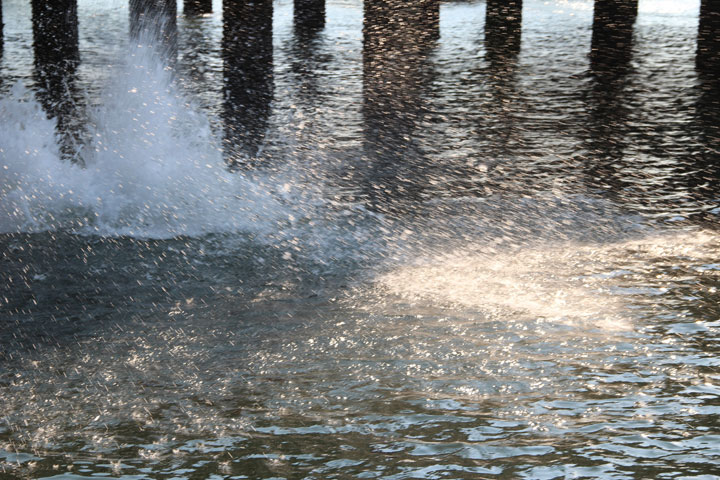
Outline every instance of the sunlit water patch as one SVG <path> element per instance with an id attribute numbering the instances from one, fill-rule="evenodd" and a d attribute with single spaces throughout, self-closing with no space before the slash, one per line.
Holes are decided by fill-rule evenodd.
<path id="1" fill-rule="evenodd" d="M 652 302 L 654 297 L 669 294 L 673 286 L 672 271 L 691 264 L 697 270 L 715 270 L 716 264 L 713 258 L 717 251 L 717 238 L 713 232 L 697 231 L 674 233 L 647 233 L 638 238 L 597 243 L 541 240 L 524 245 L 511 244 L 505 247 L 483 245 L 467 247 L 428 257 L 418 257 L 412 263 L 383 273 L 377 279 L 382 289 L 413 305 L 461 308 L 497 309 L 502 312 L 514 312 L 515 317 L 563 322 L 601 329 L 632 329 L 631 318 L 637 317 L 635 298 Z M 632 286 L 626 285 L 633 280 L 643 279 L 642 283 Z M 651 273 L 655 280 L 644 280 Z"/>

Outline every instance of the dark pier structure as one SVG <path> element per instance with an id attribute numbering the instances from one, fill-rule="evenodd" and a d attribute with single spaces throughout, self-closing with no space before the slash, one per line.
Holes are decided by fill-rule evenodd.
<path id="1" fill-rule="evenodd" d="M 52 2 L 32 0 L 32 13 L 34 60 L 34 77 L 39 90 L 38 97 L 49 117 L 57 119 L 58 130 L 63 155 L 75 160 L 80 147 L 81 128 L 77 110 L 76 72 L 80 61 L 79 46 L 77 0 L 59 0 Z"/>
<path id="2" fill-rule="evenodd" d="M 325 0 L 294 0 L 294 28 L 297 35 L 300 39 L 313 37 L 325 27 L 325 21 L 326 13 Z"/>
<path id="3" fill-rule="evenodd" d="M 392 151 L 407 151 L 417 147 L 398 139 L 407 138 L 423 114 L 417 96 L 426 81 L 427 57 L 439 35 L 439 0 L 365 0 L 363 32 L 363 83 L 367 149 L 383 164 L 394 161 Z M 224 26 L 222 44 L 223 53 L 226 132 L 226 152 L 231 163 L 240 163 L 261 153 L 270 115 L 274 89 L 272 32 L 273 0 L 223 0 Z M 77 0 L 32 1 L 35 61 L 35 74 L 41 100 L 49 116 L 57 117 L 64 150 L 69 154 L 77 147 L 78 133 L 72 125 L 76 96 L 74 92 L 75 76 L 79 61 Z M 637 16 L 638 0 L 595 0 L 591 44 L 589 48 L 590 71 L 600 80 L 620 76 L 631 66 L 634 22 Z M 486 59 L 491 70 L 514 65 L 521 50 L 522 0 L 486 0 L 485 37 Z M 137 41 L 152 44 L 172 67 L 177 54 L 177 0 L 130 0 L 130 35 Z M 696 65 L 702 79 L 715 82 L 720 72 L 720 0 L 702 0 L 698 30 Z M 326 15 L 325 0 L 294 0 L 294 23 L 297 41 L 309 43 L 324 29 Z M 184 13 L 189 16 L 212 13 L 212 0 L 184 0 Z M 2 6 L 0 2 L 0 57 L 2 53 Z M 397 112 L 415 112 L 402 116 Z"/>
<path id="4" fill-rule="evenodd" d="M 203 15 L 207 14 L 212 13 L 212 0 L 184 0 L 184 7 L 183 11 L 186 16 L 199 15 Z"/>
<path id="5" fill-rule="evenodd" d="M 720 0 L 701 0 L 699 28 L 698 29 L 698 41 L 696 63 L 698 69 L 702 74 L 718 76 L 720 73 Z"/>
<path id="6" fill-rule="evenodd" d="M 365 0 L 364 5 L 363 48 L 363 109 L 366 165 L 362 169 L 365 177 L 361 183 L 367 187 L 364 193 L 371 205 L 388 205 L 399 199 L 410 200 L 419 196 L 423 189 L 423 154 L 413 135 L 424 116 L 423 91 L 429 79 L 429 69 L 427 57 L 439 36 L 439 2 L 435 0 L 408 2 L 400 0 Z"/>
<path id="7" fill-rule="evenodd" d="M 486 57 L 491 67 L 500 67 L 509 63 L 514 63 L 521 49 L 522 13 L 522 0 L 487 0 L 485 24 L 485 41 Z"/>
<path id="8" fill-rule="evenodd" d="M 607 73 L 612 72 L 620 73 L 628 67 L 632 56 L 633 36 L 633 27 L 638 13 L 638 0 L 596 0 L 594 8 L 592 37 L 590 55 L 591 71 Z"/>
<path id="9" fill-rule="evenodd" d="M 4 25 L 2 11 L 3 11 L 2 7 L 2 3 L 0 0 L 0 58 L 1 60 L 3 55 L 4 39 Z"/>
<path id="10" fill-rule="evenodd" d="M 270 115 L 274 88 L 272 30 L 273 7 L 272 0 L 225 0 L 223 8 L 224 21 L 223 40 L 224 79 L 225 107 L 224 111 L 225 123 L 225 150 L 230 164 L 242 164 L 247 157 L 253 158 L 258 155 L 262 146 Z"/>

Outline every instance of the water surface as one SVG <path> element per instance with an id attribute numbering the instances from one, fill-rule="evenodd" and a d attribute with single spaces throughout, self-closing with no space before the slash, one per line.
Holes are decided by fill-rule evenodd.
<path id="1" fill-rule="evenodd" d="M 125 4 L 80 1 L 81 62 L 76 81 L 84 124 L 83 165 L 64 159 L 55 131 L 35 96 L 30 13 L 23 1 L 4 1 L 5 46 L 0 67 L 0 253 L 0 478 L 213 478 L 536 478 L 717 478 L 720 455 L 720 325 L 717 214 L 718 91 L 694 72 L 698 2 L 641 1 L 629 69 L 609 79 L 588 69 L 593 7 L 590 1 L 525 1 L 522 49 L 516 60 L 498 70 L 488 63 L 484 48 L 484 2 L 442 3 L 439 37 L 419 59 L 406 62 L 414 77 L 400 77 L 396 110 L 375 112 L 363 69 L 362 4 L 352 1 L 329 2 L 326 28 L 309 44 L 294 38 L 291 1 L 274 2 L 274 99 L 263 148 L 252 169 L 227 169 L 223 152 L 222 12 L 196 19 L 179 18 L 179 61 L 171 71 L 128 41 Z"/>

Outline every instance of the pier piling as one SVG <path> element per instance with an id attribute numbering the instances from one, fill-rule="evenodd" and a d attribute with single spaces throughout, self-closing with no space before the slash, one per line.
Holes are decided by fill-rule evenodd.
<path id="1" fill-rule="evenodd" d="M 35 0 L 31 2 L 32 14 L 34 62 L 34 76 L 38 91 L 38 97 L 49 118 L 56 118 L 62 153 L 67 156 L 75 159 L 79 148 L 80 128 L 77 121 L 76 102 L 77 93 L 75 85 L 77 69 L 80 61 L 77 4 L 77 0 L 60 0 L 53 2 Z"/>
<path id="2" fill-rule="evenodd" d="M 598 73 L 614 73 L 621 74 L 628 69 L 632 55 L 633 37 L 633 27 L 638 13 L 638 0 L 595 0 L 594 6 L 593 23 L 590 57 L 591 71 Z"/>
<path id="3" fill-rule="evenodd" d="M 200 15 L 212 13 L 212 0 L 184 0 L 183 13 L 187 16 Z"/>
<path id="4" fill-rule="evenodd" d="M 712 74 L 716 74 L 720 73 L 720 0 L 701 0 L 698 33 L 698 40 L 696 58 L 696 66 L 701 73 Z"/>
<path id="5" fill-rule="evenodd" d="M 224 80 L 225 104 L 224 108 L 225 124 L 225 152 L 229 163 L 234 164 L 242 163 L 241 157 L 256 157 L 261 150 L 269 120 L 274 89 L 272 31 L 273 5 L 271 0 L 225 0 L 223 8 L 224 21 L 223 42 Z"/>
<path id="6" fill-rule="evenodd" d="M 485 37 L 486 57 L 493 66 L 506 63 L 516 58 L 520 51 L 521 46 L 522 18 L 522 0 L 487 0 L 485 23 Z"/>

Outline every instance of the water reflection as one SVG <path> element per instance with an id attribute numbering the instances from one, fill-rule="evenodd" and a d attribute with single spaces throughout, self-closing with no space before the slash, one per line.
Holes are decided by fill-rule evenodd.
<path id="1" fill-rule="evenodd" d="M 299 42 L 302 43 L 312 40 L 324 28 L 326 15 L 325 0 L 294 0 L 294 30 Z"/>
<path id="2" fill-rule="evenodd" d="M 183 7 L 183 13 L 187 16 L 204 15 L 212 13 L 212 0 L 185 0 Z"/>
<path id="3" fill-rule="evenodd" d="M 631 94 L 627 91 L 628 79 L 622 72 L 627 68 L 626 64 L 621 67 L 621 72 L 601 70 L 592 72 L 586 97 L 588 114 L 586 151 L 588 156 L 583 160 L 587 169 L 586 178 L 591 188 L 602 189 L 615 196 L 622 195 L 624 182 L 633 180 L 622 175 L 622 166 L 626 158 L 626 146 L 631 133 L 629 115 L 632 103 Z"/>
<path id="4" fill-rule="evenodd" d="M 297 142 L 296 151 L 300 153 L 305 161 L 318 160 L 324 153 L 321 149 L 326 148 L 326 142 L 320 139 L 326 133 L 318 131 L 313 117 L 323 112 L 323 104 L 327 92 L 323 91 L 322 77 L 332 68 L 332 55 L 327 53 L 328 47 L 328 38 L 323 34 L 325 6 L 324 0 L 309 2 L 295 2 L 294 9 L 293 35 L 288 50 L 289 71 L 293 77 L 296 92 L 291 109 L 299 124 L 296 131 Z"/>
<path id="5" fill-rule="evenodd" d="M 717 206 L 720 199 L 718 192 L 720 188 L 720 81 L 713 76 L 701 76 L 698 86 L 699 92 L 695 108 L 696 121 L 699 129 L 698 136 L 700 151 L 693 155 L 695 162 L 692 170 L 686 177 L 689 191 L 692 192 L 694 200 L 704 207 L 695 215 L 701 220 L 717 225 Z"/>
<path id="6" fill-rule="evenodd" d="M 516 62 L 521 47 L 522 25 L 522 0 L 489 0 L 486 5 L 485 28 L 485 56 L 493 71 L 506 65 Z"/>

